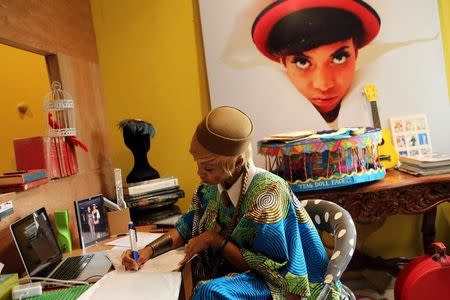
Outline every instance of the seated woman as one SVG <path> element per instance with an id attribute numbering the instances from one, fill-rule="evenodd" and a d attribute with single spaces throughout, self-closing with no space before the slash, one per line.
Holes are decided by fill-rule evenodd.
<path id="1" fill-rule="evenodd" d="M 250 138 L 254 127 L 248 116 L 238 109 L 226 105 L 212 110 L 198 126 L 191 143 L 190 151 L 199 168 L 197 172 L 202 182 L 193 197 L 190 209 L 176 222 L 176 227 L 139 251 L 139 260 L 133 261 L 130 251 L 124 253 L 122 263 L 128 269 L 136 270 L 148 260 L 169 250 L 185 245 L 186 255 L 182 263 L 192 259 L 192 271 L 195 287 L 192 299 L 285 299 L 316 298 L 323 286 L 325 278 L 331 278 L 325 274 L 328 263 L 328 258 L 318 234 L 311 220 L 306 212 L 283 179 L 265 170 L 255 167 L 251 158 Z M 335 285 L 329 295 L 329 299 L 338 299 L 340 287 Z"/>

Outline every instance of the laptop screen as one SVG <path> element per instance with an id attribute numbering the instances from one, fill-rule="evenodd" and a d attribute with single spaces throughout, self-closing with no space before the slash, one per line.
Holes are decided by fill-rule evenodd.
<path id="1" fill-rule="evenodd" d="M 14 223 L 10 225 L 12 234 L 20 255 L 27 271 L 30 276 L 34 276 L 41 271 L 49 266 L 58 262 L 62 259 L 62 254 L 59 248 L 47 214 L 44 207 L 43 207 Z"/>
<path id="2" fill-rule="evenodd" d="M 81 248 L 84 248 L 105 239 L 109 238 L 109 233 L 106 220 L 106 216 L 103 197 L 102 195 L 97 195 L 92 197 L 74 202 L 77 220 L 78 229 L 80 240 Z"/>

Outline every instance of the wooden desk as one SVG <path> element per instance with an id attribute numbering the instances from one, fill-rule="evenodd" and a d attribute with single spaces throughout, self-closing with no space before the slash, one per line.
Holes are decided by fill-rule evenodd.
<path id="1" fill-rule="evenodd" d="M 371 223 L 385 219 L 386 217 L 398 214 L 407 214 L 411 215 L 424 214 L 422 226 L 422 241 L 425 250 L 434 240 L 435 236 L 435 229 L 436 207 L 439 203 L 450 201 L 450 174 L 417 177 L 392 169 L 387 171 L 385 178 L 376 182 L 343 188 L 303 193 L 295 193 L 299 199 L 310 199 L 315 198 L 328 200 L 336 203 L 348 210 L 355 222 L 362 223 Z M 398 273 L 391 270 L 391 273 Z"/>

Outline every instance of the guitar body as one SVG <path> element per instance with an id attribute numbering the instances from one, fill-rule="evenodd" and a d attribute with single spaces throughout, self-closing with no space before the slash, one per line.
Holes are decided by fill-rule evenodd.
<path id="1" fill-rule="evenodd" d="M 391 131 L 385 128 L 382 128 L 382 141 L 379 147 L 380 159 L 383 166 L 387 169 L 394 167 L 398 164 L 398 158 L 399 160 L 398 154 L 393 145 L 391 141 Z"/>
<path id="2" fill-rule="evenodd" d="M 377 97 L 377 93 L 376 86 L 371 84 L 366 84 L 363 90 L 363 93 L 371 105 L 374 127 L 382 129 L 382 141 L 379 145 L 379 154 L 380 160 L 384 168 L 388 169 L 394 167 L 398 164 L 398 154 L 393 145 L 392 142 L 390 130 L 385 128 L 381 128 L 381 125 L 376 102 Z"/>

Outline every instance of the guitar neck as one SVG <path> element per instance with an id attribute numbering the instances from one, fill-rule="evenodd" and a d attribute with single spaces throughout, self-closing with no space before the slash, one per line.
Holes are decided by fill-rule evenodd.
<path id="1" fill-rule="evenodd" d="M 379 115 L 377 106 L 376 101 L 372 101 L 370 102 L 371 106 L 372 114 L 374 126 L 376 128 L 381 128 L 381 124 Z"/>

